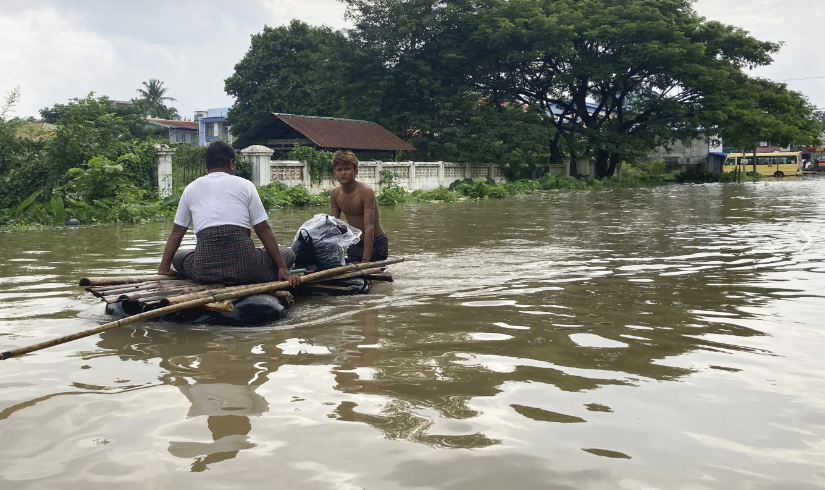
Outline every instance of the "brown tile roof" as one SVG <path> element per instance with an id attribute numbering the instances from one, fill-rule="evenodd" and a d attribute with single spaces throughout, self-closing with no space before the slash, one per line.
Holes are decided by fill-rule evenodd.
<path id="1" fill-rule="evenodd" d="M 185 129 L 194 129 L 196 130 L 200 127 L 198 122 L 185 121 L 169 120 L 153 118 L 149 118 L 148 121 L 153 124 L 168 128 Z"/>
<path id="2" fill-rule="evenodd" d="M 320 147 L 328 149 L 348 149 L 358 151 L 395 151 L 400 150 L 415 151 L 414 147 L 378 124 L 367 121 L 273 113 L 241 136 L 235 146 L 240 149 L 247 146 L 255 139 L 276 139 L 295 136 L 295 131 Z"/>

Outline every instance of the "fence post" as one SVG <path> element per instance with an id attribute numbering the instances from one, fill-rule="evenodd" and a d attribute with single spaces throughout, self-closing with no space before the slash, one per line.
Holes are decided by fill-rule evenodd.
<path id="1" fill-rule="evenodd" d="M 157 180 L 160 197 L 169 197 L 172 193 L 172 158 L 176 149 L 164 144 L 156 144 L 154 146 L 158 158 L 157 167 Z"/>
<path id="2" fill-rule="evenodd" d="M 242 150 L 241 153 L 246 161 L 251 164 L 251 181 L 257 186 L 265 186 L 271 182 L 271 157 L 275 151 L 263 145 L 253 145 Z"/>
<path id="3" fill-rule="evenodd" d="M 381 182 L 382 180 L 381 173 L 383 170 L 383 162 L 379 160 L 376 160 L 376 182 L 375 187 L 377 192 L 380 192 L 381 188 Z"/>
<path id="4" fill-rule="evenodd" d="M 445 184 L 445 171 L 444 162 L 439 160 L 438 165 L 439 163 L 438 172 L 438 186 L 442 188 Z"/>
<path id="5" fill-rule="evenodd" d="M 417 189 L 415 174 L 415 162 L 411 161 L 409 163 L 409 173 L 408 171 L 409 179 L 409 191 L 413 191 Z"/>

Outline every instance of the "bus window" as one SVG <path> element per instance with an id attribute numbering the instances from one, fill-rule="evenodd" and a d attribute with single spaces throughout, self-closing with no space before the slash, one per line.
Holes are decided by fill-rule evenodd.
<path id="1" fill-rule="evenodd" d="M 777 159 L 777 157 L 765 156 L 758 156 L 757 159 L 757 165 L 771 165 L 777 163 L 773 160 Z"/>
<path id="2" fill-rule="evenodd" d="M 727 166 L 733 166 L 737 163 L 735 163 L 735 158 L 731 157 L 729 157 L 725 160 L 724 165 Z"/>
<path id="3" fill-rule="evenodd" d="M 750 157 L 740 157 L 739 159 L 738 157 L 739 165 L 752 165 L 752 158 Z"/>

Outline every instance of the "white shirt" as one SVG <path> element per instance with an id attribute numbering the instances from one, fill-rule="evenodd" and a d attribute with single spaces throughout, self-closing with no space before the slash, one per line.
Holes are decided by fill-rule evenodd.
<path id="1" fill-rule="evenodd" d="M 254 184 L 248 180 L 222 172 L 212 172 L 193 181 L 185 188 L 180 200 L 174 222 L 176 224 L 187 227 L 194 223 L 194 234 L 206 228 L 222 225 L 233 225 L 249 228 L 269 219 Z"/>

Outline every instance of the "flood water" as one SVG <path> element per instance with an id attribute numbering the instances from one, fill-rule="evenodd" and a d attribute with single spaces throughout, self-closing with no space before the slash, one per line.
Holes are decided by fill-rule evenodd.
<path id="1" fill-rule="evenodd" d="M 397 282 L 377 284 L 369 296 L 300 300 L 285 321 L 252 330 L 151 323 L 119 329 L 0 363 L 0 488 L 214 489 L 225 488 L 390 489 L 726 489 L 823 488 L 825 477 L 825 180 L 731 185 L 675 186 L 652 189 L 538 195 L 495 201 L 400 206 L 381 210 L 392 253 L 408 260 L 391 268 Z M 105 323 L 102 305 L 75 284 L 80 277 L 154 272 L 171 224 L 149 224 L 0 234 L 0 350 L 23 346 Z M 319 209 L 274 213 L 270 221 L 280 241 L 289 242 L 300 224 Z"/>

